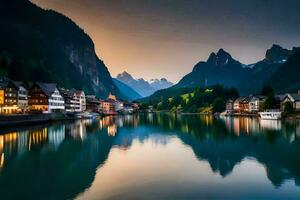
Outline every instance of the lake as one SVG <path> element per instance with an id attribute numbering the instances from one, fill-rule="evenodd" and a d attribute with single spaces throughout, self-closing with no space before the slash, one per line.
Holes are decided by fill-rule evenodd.
<path id="1" fill-rule="evenodd" d="M 169 200 L 202 199 L 300 199 L 300 121 L 265 121 L 254 118 L 216 118 L 211 116 L 189 115 L 143 114 L 131 116 L 118 116 L 92 120 L 84 120 L 47 124 L 37 126 L 0 129 L 0 199 L 68 199 L 87 200 L 100 199 L 106 200 L 141 199 Z"/>

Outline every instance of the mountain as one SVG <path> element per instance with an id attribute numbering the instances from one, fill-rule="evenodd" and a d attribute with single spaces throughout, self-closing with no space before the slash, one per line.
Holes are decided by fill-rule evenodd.
<path id="1" fill-rule="evenodd" d="M 96 55 L 93 42 L 87 34 L 70 19 L 63 15 L 51 10 L 45 10 L 26 0 L 1 0 L 0 11 L 0 75 L 7 76 L 12 79 L 23 81 L 27 83 L 35 81 L 52 82 L 58 83 L 61 87 L 74 87 L 79 89 L 83 89 L 86 93 L 94 93 L 101 97 L 106 97 L 110 91 L 120 97 L 124 97 L 115 85 L 105 64 Z"/>
<path id="2" fill-rule="evenodd" d="M 131 76 L 128 72 L 125 71 L 117 75 L 116 79 L 127 85 L 132 88 L 136 91 L 143 97 L 145 97 L 150 95 L 154 93 L 155 91 L 169 87 L 173 85 L 174 84 L 168 81 L 168 80 L 164 78 L 158 79 L 151 79 L 149 82 L 145 80 L 142 78 L 136 79 Z"/>
<path id="3" fill-rule="evenodd" d="M 240 83 L 243 79 L 249 72 L 250 68 L 245 68 L 242 63 L 232 58 L 232 57 L 229 53 L 222 49 L 221 49 L 216 53 L 212 52 L 206 62 L 201 61 L 195 65 L 191 73 L 190 73 L 185 76 L 175 85 L 173 87 L 177 88 L 184 87 L 189 87 L 208 86 L 212 85 L 221 84 L 228 86 L 238 87 Z"/>
<path id="4" fill-rule="evenodd" d="M 173 83 L 169 81 L 165 78 L 160 78 L 162 79 L 151 79 L 149 82 L 152 87 L 156 90 L 164 89 L 170 87 L 174 85 Z"/>
<path id="5" fill-rule="evenodd" d="M 300 90 L 300 49 L 294 48 L 295 53 L 290 56 L 286 62 L 278 67 L 278 68 L 265 82 L 266 85 L 271 85 L 274 89 L 275 91 L 282 92 L 295 92 L 299 90 Z"/>
<path id="6" fill-rule="evenodd" d="M 128 100 L 134 100 L 142 98 L 143 97 L 132 88 L 126 84 L 122 82 L 117 79 L 113 78 L 113 80 L 115 84 Z"/>
<path id="7" fill-rule="evenodd" d="M 143 97 L 149 96 L 155 92 L 155 90 L 148 82 L 141 78 L 139 79 L 134 79 L 130 74 L 125 71 L 124 72 L 117 75 L 116 79 L 122 82 L 132 88 Z"/>
<path id="8" fill-rule="evenodd" d="M 196 64 L 193 69 L 192 72 L 183 77 L 177 84 L 173 86 L 175 88 L 188 87 L 192 88 L 202 86 L 209 86 L 218 84 L 222 84 L 227 87 L 234 87 L 238 89 L 242 95 L 247 94 L 253 93 L 257 93 L 265 83 L 266 84 L 271 82 L 265 82 L 273 75 L 293 54 L 300 49 L 295 47 L 291 50 L 285 49 L 278 45 L 274 45 L 266 51 L 265 58 L 262 60 L 250 65 L 246 65 L 236 60 L 227 52 L 223 49 L 221 49 L 216 53 L 212 52 L 206 62 L 202 61 Z"/>

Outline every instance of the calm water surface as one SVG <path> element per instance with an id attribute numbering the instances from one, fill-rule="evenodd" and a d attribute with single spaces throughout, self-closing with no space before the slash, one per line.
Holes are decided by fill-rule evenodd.
<path id="1" fill-rule="evenodd" d="M 0 199 L 89 199 L 111 199 L 115 200 L 132 199 L 153 199 L 157 200 L 190 199 L 300 199 L 300 121 L 283 122 L 277 121 L 263 121 L 251 118 L 215 118 L 206 116 L 190 115 L 175 116 L 171 115 L 149 115 L 114 117 L 108 117 L 97 120 L 84 120 L 80 121 L 0 130 Z"/>

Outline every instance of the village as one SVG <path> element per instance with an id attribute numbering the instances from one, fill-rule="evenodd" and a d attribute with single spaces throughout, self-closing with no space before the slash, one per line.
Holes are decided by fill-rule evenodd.
<path id="1" fill-rule="evenodd" d="M 226 102 L 226 111 L 222 114 L 227 115 L 234 115 L 257 116 L 258 114 L 265 113 L 278 113 L 280 118 L 282 112 L 296 112 L 300 111 L 300 91 L 297 92 L 299 93 L 290 93 L 280 94 L 274 95 L 273 105 L 271 107 L 273 108 L 267 109 L 265 105 L 265 104 L 267 100 L 267 96 L 259 95 L 252 95 L 248 96 L 240 97 L 236 99 L 235 100 L 231 99 Z"/>
<path id="2" fill-rule="evenodd" d="M 76 118 L 89 118 L 95 115 L 105 115 L 128 114 L 136 113 L 139 109 L 139 104 L 135 102 L 130 102 L 123 100 L 117 99 L 115 95 L 109 94 L 108 99 L 100 99 L 95 96 L 97 95 L 86 95 L 83 90 L 60 88 L 54 83 L 35 82 L 30 87 L 26 87 L 25 84 L 19 81 L 13 81 L 7 78 L 3 77 L 0 80 L 0 114 L 4 115 L 21 114 L 40 114 L 63 113 Z"/>

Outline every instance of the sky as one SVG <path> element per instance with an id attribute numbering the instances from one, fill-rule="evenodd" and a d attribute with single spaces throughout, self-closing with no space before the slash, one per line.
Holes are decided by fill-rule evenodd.
<path id="1" fill-rule="evenodd" d="M 300 46 L 300 0 L 295 0 L 30 0 L 43 8 L 55 10 L 69 17 L 79 25 L 93 39 L 98 57 L 103 60 L 112 75 L 115 76 L 125 70 L 137 78 L 143 78 L 147 79 L 164 77 L 175 82 L 191 71 L 194 65 L 200 61 L 206 60 L 211 52 L 223 48 L 235 58 L 245 64 L 250 64 L 264 58 L 266 50 L 274 44 L 278 44 L 286 48 L 290 48 L 294 46 Z"/>

